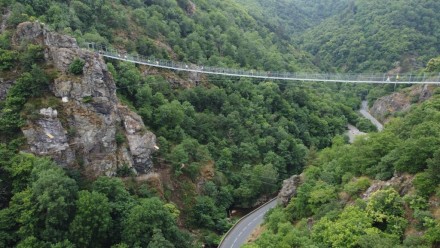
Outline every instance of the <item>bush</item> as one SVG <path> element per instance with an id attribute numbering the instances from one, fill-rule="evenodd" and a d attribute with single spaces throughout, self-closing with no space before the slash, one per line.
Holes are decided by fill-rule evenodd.
<path id="1" fill-rule="evenodd" d="M 416 175 L 413 181 L 413 183 L 418 193 L 423 196 L 427 197 L 434 193 L 436 188 L 436 184 L 432 178 L 428 173 L 424 172 L 416 174 Z"/>
<path id="2" fill-rule="evenodd" d="M 352 196 L 358 195 L 359 194 L 368 188 L 371 184 L 370 180 L 366 177 L 359 177 L 361 178 L 354 179 L 346 184 L 344 187 L 344 191 L 351 195 Z"/>
<path id="3" fill-rule="evenodd" d="M 82 98 L 82 102 L 85 103 L 91 103 L 93 101 L 93 97 L 91 96 L 86 96 Z"/>
<path id="4" fill-rule="evenodd" d="M 126 177 L 133 176 L 134 174 L 133 170 L 132 169 L 127 166 L 129 165 L 123 164 L 122 166 L 117 169 L 116 174 L 119 177 Z"/>
<path id="5" fill-rule="evenodd" d="M 28 44 L 26 48 L 20 55 L 20 61 L 25 70 L 30 70 L 33 66 L 35 64 L 44 60 L 44 55 L 43 51 L 44 51 L 43 47 L 39 45 L 29 44 Z"/>
<path id="6" fill-rule="evenodd" d="M 11 69 L 14 65 L 15 61 L 16 53 L 12 51 L 4 50 L 0 48 L 0 71 L 3 71 Z"/>
<path id="7" fill-rule="evenodd" d="M 85 64 L 86 63 L 82 60 L 78 58 L 76 58 L 70 65 L 68 71 L 73 74 L 75 75 L 79 75 L 83 73 L 83 68 Z"/>
<path id="8" fill-rule="evenodd" d="M 126 141 L 125 134 L 123 132 L 119 131 L 118 131 L 115 136 L 115 139 L 116 143 L 118 146 L 122 144 Z"/>
<path id="9" fill-rule="evenodd" d="M 358 122 L 357 122 L 356 126 L 360 131 L 365 132 L 373 132 L 377 131 L 377 129 L 375 125 L 369 120 L 364 118 L 359 118 Z"/>

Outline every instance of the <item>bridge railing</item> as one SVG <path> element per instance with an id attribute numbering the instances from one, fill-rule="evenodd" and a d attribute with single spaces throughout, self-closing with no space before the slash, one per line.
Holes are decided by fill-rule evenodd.
<path id="1" fill-rule="evenodd" d="M 155 67 L 164 68 L 180 71 L 198 72 L 199 73 L 246 77 L 283 80 L 313 81 L 328 82 L 342 82 L 365 83 L 416 84 L 440 84 L 440 73 L 407 73 L 403 74 L 383 73 L 368 74 L 368 73 L 353 74 L 345 73 L 312 73 L 290 72 L 285 72 L 250 70 L 217 67 L 191 64 L 191 63 L 178 62 L 151 57 L 148 57 L 137 54 L 128 54 L 115 49 L 92 43 L 84 43 L 82 46 L 87 49 L 97 52 L 107 57 Z"/>

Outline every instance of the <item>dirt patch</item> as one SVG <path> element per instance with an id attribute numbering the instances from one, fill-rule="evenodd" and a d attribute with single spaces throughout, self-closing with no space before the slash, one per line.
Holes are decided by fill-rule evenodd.
<path id="1" fill-rule="evenodd" d="M 201 174 L 202 180 L 206 180 L 208 181 L 213 179 L 215 174 L 214 163 L 213 161 L 209 161 L 206 165 L 202 167 L 200 172 Z"/>
<path id="2" fill-rule="evenodd" d="M 259 225 L 261 226 L 256 227 L 254 230 L 248 238 L 246 242 L 246 243 L 255 242 L 266 229 L 266 228 L 267 227 Z"/>

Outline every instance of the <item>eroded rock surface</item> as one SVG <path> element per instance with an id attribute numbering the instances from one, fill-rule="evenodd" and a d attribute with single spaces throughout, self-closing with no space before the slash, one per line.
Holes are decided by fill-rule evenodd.
<path id="1" fill-rule="evenodd" d="M 121 105 L 116 95 L 116 85 L 103 59 L 98 54 L 80 49 L 74 38 L 48 31 L 40 22 L 27 22 L 19 25 L 13 39 L 14 45 L 18 46 L 24 43 L 31 43 L 38 44 L 44 47 L 46 62 L 51 64 L 61 73 L 50 86 L 53 95 L 60 99 L 60 107 L 55 110 L 42 109 L 38 120 L 28 121 L 28 125 L 23 129 L 29 145 L 31 152 L 40 155 L 47 155 L 52 157 L 63 166 L 69 166 L 80 165 L 91 176 L 107 175 L 111 176 L 116 174 L 118 167 L 127 166 L 137 173 L 147 173 L 152 167 L 151 154 L 155 151 L 156 143 L 155 135 L 147 130 L 139 115 Z M 73 60 L 78 58 L 84 61 L 83 74 L 79 76 L 69 74 L 68 69 Z M 117 145 L 116 134 L 124 136 L 126 141 Z"/>
<path id="2" fill-rule="evenodd" d="M 368 189 L 362 195 L 362 199 L 367 199 L 375 192 L 389 187 L 393 187 L 400 195 L 404 195 L 408 193 L 411 189 L 413 186 L 412 182 L 414 178 L 414 176 L 407 174 L 403 174 L 405 175 L 394 175 L 390 180 L 384 181 L 374 181 Z"/>
<path id="3" fill-rule="evenodd" d="M 409 110 L 409 109 L 413 103 L 420 103 L 428 99 L 432 96 L 435 86 L 429 85 L 417 85 L 398 92 L 380 98 L 376 100 L 374 104 L 370 110 L 370 113 L 383 123 L 389 122 L 390 117 L 397 112 L 403 112 Z"/>
<path id="4" fill-rule="evenodd" d="M 29 143 L 31 151 L 36 154 L 44 156 L 48 155 L 52 157 L 59 165 L 66 166 L 74 162 L 74 154 L 69 145 L 65 130 L 62 125 L 57 116 L 58 115 L 57 110 L 50 108 L 44 109 L 40 109 L 40 118 L 34 122 L 28 121 L 28 126 L 22 130 Z"/>
<path id="5" fill-rule="evenodd" d="M 284 206 L 288 206 L 287 205 L 291 199 L 291 198 L 295 196 L 297 192 L 297 189 L 301 183 L 301 176 L 299 175 L 293 175 L 293 176 L 283 181 L 283 185 L 278 195 L 278 202 Z"/>

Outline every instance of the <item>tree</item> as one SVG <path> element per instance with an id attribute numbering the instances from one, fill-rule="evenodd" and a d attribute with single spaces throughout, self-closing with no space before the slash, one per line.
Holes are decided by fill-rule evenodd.
<path id="1" fill-rule="evenodd" d="M 33 208 L 34 216 L 31 218 L 36 218 L 36 225 L 28 226 L 37 237 L 41 237 L 41 239 L 52 242 L 57 242 L 65 240 L 69 224 L 73 215 L 74 204 L 77 194 L 77 187 L 76 182 L 72 179 L 67 177 L 63 171 L 55 165 L 52 166 L 55 167 L 48 170 L 40 171 L 36 167 L 37 175 L 36 173 L 37 180 L 31 184 L 32 195 L 31 199 L 33 203 Z"/>
<path id="2" fill-rule="evenodd" d="M 83 73 L 83 68 L 86 62 L 78 58 L 75 58 L 69 66 L 68 71 L 71 73 L 75 75 L 79 75 Z"/>
<path id="3" fill-rule="evenodd" d="M 171 242 L 164 238 L 164 237 L 160 229 L 154 229 L 153 231 L 153 235 L 150 242 L 147 247 L 148 248 L 173 248 L 175 247 Z"/>
<path id="4" fill-rule="evenodd" d="M 76 202 L 76 214 L 69 228 L 71 240 L 79 247 L 101 247 L 105 244 L 108 237 L 108 232 L 112 226 L 111 209 L 107 197 L 103 194 L 96 192 L 80 191 L 78 195 L 78 199 Z"/>
<path id="5" fill-rule="evenodd" d="M 16 60 L 16 53 L 13 51 L 5 50 L 0 48 L 0 71 L 3 71 L 11 69 L 13 67 Z"/>
<path id="6" fill-rule="evenodd" d="M 118 178 L 100 177 L 93 183 L 92 187 L 93 191 L 99 193 L 103 195 L 107 198 L 110 209 L 111 220 L 113 221 L 113 225 L 111 227 L 109 231 L 109 236 L 107 242 L 103 242 L 108 245 L 112 244 L 116 244 L 121 242 L 122 238 L 121 236 L 123 231 L 123 221 L 130 211 L 130 209 L 136 204 L 133 198 L 126 189 L 121 179 Z"/>
<path id="7" fill-rule="evenodd" d="M 428 61 L 430 62 L 428 62 L 425 70 L 428 72 L 440 72 L 440 57 L 435 57 L 437 58 L 433 58 Z"/>
<path id="8" fill-rule="evenodd" d="M 357 247 L 359 239 L 369 230 L 372 228 L 372 220 L 365 211 L 353 206 L 348 206 L 334 222 L 325 217 L 315 224 L 312 231 L 312 239 L 318 243 L 327 245 L 333 247 Z"/>
<path id="9" fill-rule="evenodd" d="M 368 214 L 379 228 L 380 229 L 389 233 L 401 236 L 407 224 L 407 222 L 403 217 L 404 214 L 403 201 L 399 194 L 392 188 L 388 188 L 390 189 L 380 190 L 372 194 L 367 205 L 366 210 Z"/>
<path id="10" fill-rule="evenodd" d="M 150 198 L 148 199 L 141 199 L 139 204 L 130 209 L 128 214 L 123 223 L 123 233 L 122 237 L 123 241 L 131 247 L 148 247 L 148 246 L 152 239 L 154 234 L 154 230 L 161 230 L 164 238 L 179 247 L 185 247 L 188 241 L 182 241 L 179 235 L 183 235 L 177 230 L 176 223 L 172 215 L 164 205 L 158 198 Z"/>

